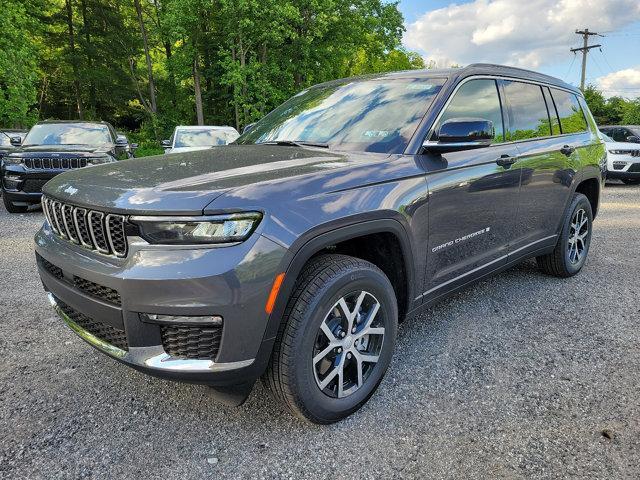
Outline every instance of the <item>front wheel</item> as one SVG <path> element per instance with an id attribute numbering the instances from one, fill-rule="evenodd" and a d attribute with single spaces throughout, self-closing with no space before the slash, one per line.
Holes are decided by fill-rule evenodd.
<path id="1" fill-rule="evenodd" d="M 576 192 L 565 215 L 560 236 L 553 252 L 536 258 L 539 267 L 544 273 L 560 277 L 570 277 L 578 273 L 584 265 L 589 250 L 592 232 L 593 216 L 590 202 L 585 195 Z"/>
<path id="2" fill-rule="evenodd" d="M 395 345 L 397 331 L 398 313 L 395 293 L 388 279 L 381 270 L 369 262 L 348 256 L 331 254 L 319 256 L 311 261 L 303 270 L 287 307 L 268 370 L 263 379 L 270 391 L 296 415 L 314 423 L 326 424 L 338 421 L 359 409 L 376 390 L 384 375 L 390 362 Z"/>

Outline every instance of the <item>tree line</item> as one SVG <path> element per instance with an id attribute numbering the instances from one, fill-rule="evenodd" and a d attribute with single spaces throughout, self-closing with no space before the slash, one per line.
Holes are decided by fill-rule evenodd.
<path id="1" fill-rule="evenodd" d="M 309 85 L 336 78 L 369 73 L 425 67 L 422 57 L 402 48 L 403 19 L 396 4 L 381 0 L 0 0 L 0 88 L 0 125 L 7 127 L 28 126 L 41 119 L 51 118 L 107 120 L 122 129 L 142 131 L 143 138 L 156 141 L 167 135 L 175 124 L 209 124 L 232 125 L 239 129 L 254 121 L 291 96 Z"/>

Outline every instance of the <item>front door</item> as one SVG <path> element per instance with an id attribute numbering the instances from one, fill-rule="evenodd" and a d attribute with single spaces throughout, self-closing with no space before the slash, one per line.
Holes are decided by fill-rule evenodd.
<path id="1" fill-rule="evenodd" d="M 424 301 L 434 299 L 455 287 L 462 285 L 487 272 L 505 264 L 509 243 L 512 238 L 517 211 L 520 180 L 520 169 L 512 165 L 518 154 L 515 144 L 505 143 L 503 115 L 496 81 L 492 79 L 470 79 L 459 87 L 434 128 L 435 133 L 444 121 L 456 118 L 478 118 L 492 121 L 495 128 L 495 141 L 490 147 L 447 153 L 441 155 L 429 154 L 423 157 L 429 191 L 429 234 L 425 289 L 422 295 Z M 435 135 L 429 140 L 438 140 Z"/>

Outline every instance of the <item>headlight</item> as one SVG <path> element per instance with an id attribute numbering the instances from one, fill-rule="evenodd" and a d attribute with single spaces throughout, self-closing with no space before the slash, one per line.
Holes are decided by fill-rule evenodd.
<path id="1" fill-rule="evenodd" d="M 1 159 L 5 164 L 12 165 L 18 165 L 23 163 L 23 158 L 19 157 L 5 156 Z"/>
<path id="2" fill-rule="evenodd" d="M 628 151 L 624 150 L 609 150 L 609 153 L 614 154 L 625 154 L 629 153 Z"/>
<path id="3" fill-rule="evenodd" d="M 248 212 L 236 214 L 201 217 L 149 217 L 139 216 L 131 217 L 130 221 L 140 226 L 141 236 L 150 243 L 155 244 L 215 244 L 240 242 L 246 240 L 256 228 L 263 216 L 257 212 Z"/>
<path id="4" fill-rule="evenodd" d="M 96 165 L 114 162 L 114 158 L 108 155 L 101 155 L 103 156 L 89 158 L 86 162 L 91 165 Z"/>

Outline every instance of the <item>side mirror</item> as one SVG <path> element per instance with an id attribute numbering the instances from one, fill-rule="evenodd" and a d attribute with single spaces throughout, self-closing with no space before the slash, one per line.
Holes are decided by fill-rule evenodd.
<path id="1" fill-rule="evenodd" d="M 116 145 L 119 146 L 127 146 L 129 142 L 128 141 L 127 137 L 122 135 L 119 135 L 116 139 Z"/>
<path id="2" fill-rule="evenodd" d="M 22 138 L 19 136 L 14 136 L 10 137 L 10 144 L 13 146 L 20 146 L 22 143 Z"/>
<path id="3" fill-rule="evenodd" d="M 137 143 L 134 143 L 130 144 L 130 149 L 132 150 L 136 150 L 139 146 L 139 144 Z"/>
<path id="4" fill-rule="evenodd" d="M 256 124 L 256 122 L 255 122 L 248 124 L 243 128 L 242 133 L 243 134 L 247 133 L 247 132 L 251 131 Z"/>
<path id="5" fill-rule="evenodd" d="M 438 153 L 443 153 L 455 151 L 486 147 L 490 145 L 494 139 L 495 135 L 495 130 L 492 122 L 484 119 L 468 118 L 454 118 L 444 122 L 437 132 L 437 141 L 427 141 L 422 145 L 426 150 Z"/>
<path id="6" fill-rule="evenodd" d="M 162 140 L 161 143 L 162 148 L 166 149 L 171 148 L 171 140 Z"/>
<path id="7" fill-rule="evenodd" d="M 636 136 L 628 136 L 626 139 L 627 142 L 632 143 L 640 143 L 640 137 Z"/>

